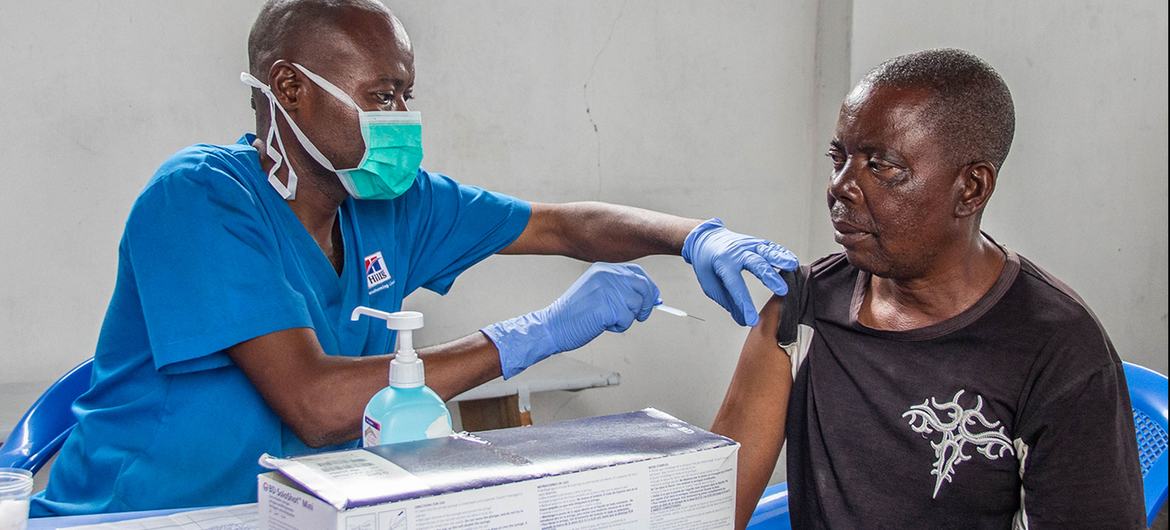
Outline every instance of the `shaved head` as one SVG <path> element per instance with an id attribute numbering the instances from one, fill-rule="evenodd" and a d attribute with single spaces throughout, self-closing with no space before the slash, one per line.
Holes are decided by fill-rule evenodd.
<path id="1" fill-rule="evenodd" d="M 346 33 L 347 28 L 343 21 L 355 14 L 383 18 L 393 24 L 397 36 L 410 42 L 397 19 L 385 5 L 373 0 L 269 0 L 262 8 L 250 31 L 248 42 L 249 71 L 258 78 L 265 79 L 273 63 L 278 59 L 301 60 L 308 48 L 312 48 L 324 38 L 335 38 Z"/>

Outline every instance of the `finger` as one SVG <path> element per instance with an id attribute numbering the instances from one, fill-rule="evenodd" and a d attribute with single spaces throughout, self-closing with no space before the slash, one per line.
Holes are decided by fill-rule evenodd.
<path id="1" fill-rule="evenodd" d="M 715 264 L 709 264 L 706 266 L 695 266 L 695 273 L 704 294 L 731 314 L 732 318 L 740 325 L 744 325 L 743 316 L 736 305 L 732 303 L 732 297 L 725 287 L 723 282 L 717 273 Z"/>
<path id="2" fill-rule="evenodd" d="M 787 271 L 795 271 L 799 266 L 799 261 L 796 255 L 786 248 L 780 245 L 769 242 L 759 244 L 756 249 L 757 254 L 761 255 L 772 267 Z"/>
<path id="3" fill-rule="evenodd" d="M 716 276 L 710 280 L 701 284 L 703 292 L 712 300 L 729 312 L 736 323 L 740 325 L 745 325 L 744 317 L 738 306 L 733 303 L 730 293 L 725 289 L 721 280 Z"/>
<path id="4" fill-rule="evenodd" d="M 661 302 L 660 290 L 642 267 L 634 264 L 625 264 L 632 275 L 630 286 L 638 296 L 630 301 L 629 307 L 638 321 L 645 321 L 652 313 L 654 306 Z"/>
<path id="5" fill-rule="evenodd" d="M 630 328 L 634 321 L 634 314 L 630 311 L 623 311 L 619 310 L 616 320 L 613 324 L 606 326 L 606 330 L 611 332 L 620 333 L 624 332 Z"/>
<path id="6" fill-rule="evenodd" d="M 743 266 L 759 279 L 767 287 L 774 293 L 779 296 L 787 295 L 788 287 L 772 265 L 762 257 L 758 255 L 746 255 Z"/>
<path id="7" fill-rule="evenodd" d="M 648 277 L 646 277 L 643 284 L 645 290 L 642 294 L 642 303 L 636 314 L 637 320 L 644 321 L 649 318 L 652 313 L 655 306 L 661 303 L 660 290 L 656 284 Z"/>
<path id="8" fill-rule="evenodd" d="M 644 269 L 644 268 L 637 264 L 633 263 L 622 263 L 616 265 L 635 275 L 646 276 L 647 274 Z"/>
<path id="9" fill-rule="evenodd" d="M 651 283 L 652 293 L 648 296 L 644 298 L 645 305 L 643 307 L 638 319 L 640 321 L 644 321 L 648 319 L 653 312 L 654 307 L 662 303 L 661 301 L 660 292 L 658 288 L 655 284 Z"/>
<path id="10" fill-rule="evenodd" d="M 652 282 L 647 279 L 639 279 L 632 282 L 629 286 L 631 288 L 625 297 L 626 307 L 630 312 L 633 317 L 639 321 L 645 321 L 651 314 L 654 306 L 659 297 L 659 293 L 657 288 Z"/>
<path id="11" fill-rule="evenodd" d="M 742 276 L 740 268 L 732 268 L 731 270 L 723 269 L 717 271 L 720 278 L 731 299 L 731 304 L 740 311 L 740 318 L 736 318 L 736 322 L 741 325 L 754 326 L 758 321 L 758 314 Z"/>

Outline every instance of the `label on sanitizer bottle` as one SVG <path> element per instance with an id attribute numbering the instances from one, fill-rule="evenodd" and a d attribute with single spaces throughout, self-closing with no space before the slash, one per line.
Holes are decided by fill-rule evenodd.
<path id="1" fill-rule="evenodd" d="M 363 441 L 363 447 L 372 447 L 380 444 L 381 436 L 381 427 L 380 423 L 369 416 L 364 416 Z"/>

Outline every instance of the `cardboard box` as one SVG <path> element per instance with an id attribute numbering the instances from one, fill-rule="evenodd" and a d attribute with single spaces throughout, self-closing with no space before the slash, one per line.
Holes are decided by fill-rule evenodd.
<path id="1" fill-rule="evenodd" d="M 601 528 L 710 530 L 733 528 L 738 444 L 732 440 L 701 430 L 653 408 L 640 411 L 529 427 L 507 429 L 285 459 L 268 458 L 265 463 L 278 470 L 260 475 L 258 496 L 261 528 L 273 530 L 392 530 L 537 528 L 546 529 L 597 529 Z"/>

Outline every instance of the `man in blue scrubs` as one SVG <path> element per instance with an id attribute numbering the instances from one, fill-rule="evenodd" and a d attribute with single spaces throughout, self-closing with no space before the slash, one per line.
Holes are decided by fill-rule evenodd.
<path id="1" fill-rule="evenodd" d="M 491 254 L 556 254 L 594 262 L 619 262 L 653 254 L 679 254 L 694 267 L 704 291 L 727 309 L 740 324 L 754 325 L 758 317 L 741 275 L 746 268 L 779 295 L 787 290 L 774 269 L 794 270 L 797 260 L 779 245 L 728 231 L 717 218 L 703 222 L 638 209 L 597 203 L 535 204 L 463 184 L 421 168 L 420 116 L 406 111 L 415 76 L 410 40 L 398 20 L 381 4 L 362 0 L 269 1 L 260 14 L 249 37 L 250 73 L 242 77 L 253 88 L 258 136 L 246 135 L 233 145 L 194 145 L 164 162 L 133 205 L 119 249 L 118 279 L 95 353 L 93 387 L 74 404 L 79 423 L 59 454 L 46 491 L 33 500 L 33 515 L 57 515 L 229 504 L 254 501 L 258 455 L 290 456 L 356 446 L 364 404 L 385 385 L 394 338 L 378 320 L 349 321 L 350 311 L 359 304 L 393 312 L 419 286 L 445 294 L 459 273 Z M 549 307 L 492 325 L 457 341 L 424 349 L 428 383 L 444 400 L 501 375 L 510 377 L 549 355 L 580 347 L 605 331 L 622 332 L 658 304 L 658 289 L 638 266 L 603 264 L 594 265 Z"/>

